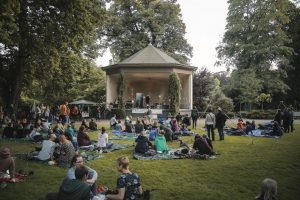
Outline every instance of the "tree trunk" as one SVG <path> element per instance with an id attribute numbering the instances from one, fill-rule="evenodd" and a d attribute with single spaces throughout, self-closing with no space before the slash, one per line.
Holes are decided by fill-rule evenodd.
<path id="1" fill-rule="evenodd" d="M 28 33 L 27 26 L 27 19 L 26 21 L 27 13 L 27 1 L 20 1 L 20 12 L 18 17 L 19 35 L 20 38 L 18 54 L 16 61 L 16 67 L 14 73 L 14 81 L 11 88 L 12 89 L 11 94 L 10 104 L 13 104 L 13 112 L 15 117 L 17 117 L 17 112 L 19 104 L 20 97 L 22 89 L 22 85 L 23 83 L 26 65 L 26 61 L 27 53 L 26 48 L 28 43 L 27 40 L 28 40 L 27 33 Z"/>

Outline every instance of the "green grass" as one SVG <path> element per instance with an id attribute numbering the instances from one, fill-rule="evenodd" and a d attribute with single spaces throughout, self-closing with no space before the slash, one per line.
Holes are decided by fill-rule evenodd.
<path id="1" fill-rule="evenodd" d="M 290 200 L 294 200 L 299 199 L 300 193 L 299 187 L 300 175 L 300 125 L 296 125 L 296 133 L 285 135 L 279 139 L 240 137 L 226 137 L 224 142 L 218 141 L 214 142 L 214 147 L 221 155 L 213 160 L 194 160 L 190 159 L 155 161 L 140 161 L 132 159 L 132 148 L 113 152 L 106 154 L 104 158 L 87 163 L 100 174 L 98 184 L 103 184 L 111 188 L 115 187 L 118 174 L 116 170 L 115 162 L 118 157 L 126 155 L 131 159 L 130 167 L 132 171 L 136 172 L 140 175 L 144 189 L 157 189 L 152 194 L 152 199 L 177 199 L 188 200 L 197 199 L 206 200 L 253 199 L 259 193 L 261 181 L 267 177 L 277 180 L 278 184 L 279 199 Z M 25 200 L 38 199 L 42 197 L 48 192 L 53 192 L 57 191 L 66 173 L 67 169 L 51 166 L 47 166 L 42 164 L 17 160 L 17 169 L 22 169 L 27 171 L 34 170 L 35 174 L 27 179 L 25 183 L 11 184 L 5 189 L 0 191 L 0 199 L 9 200 L 20 199 L 20 197 Z M 0 141 L 0 146 L 9 146 L 13 153 L 32 150 L 35 145 L 26 143 L 20 143 L 4 141 Z M 192 137 L 183 137 L 190 145 L 192 142 Z M 169 146 L 178 147 L 178 142 L 174 142 Z M 92 137 L 96 138 L 96 133 L 92 133 Z"/>

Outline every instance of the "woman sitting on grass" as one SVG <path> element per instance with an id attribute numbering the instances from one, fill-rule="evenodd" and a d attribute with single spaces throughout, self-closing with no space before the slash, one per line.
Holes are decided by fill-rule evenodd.
<path id="1" fill-rule="evenodd" d="M 107 135 L 106 130 L 104 126 L 103 128 L 102 126 L 101 131 L 102 132 L 98 133 L 98 141 L 97 145 L 102 151 L 102 149 L 106 149 L 108 144 L 108 133 Z"/>
<path id="2" fill-rule="evenodd" d="M 268 178 L 267 178 L 263 180 L 261 187 L 261 191 L 260 195 L 256 197 L 256 200 L 278 200 L 277 195 L 277 182 L 275 180 Z"/>
<path id="3" fill-rule="evenodd" d="M 80 147 L 83 146 L 87 146 L 91 145 L 91 142 L 89 137 L 86 131 L 86 130 L 85 126 L 81 125 L 83 126 L 80 126 L 79 131 L 77 136 L 77 140 L 78 144 Z"/>
<path id="4" fill-rule="evenodd" d="M 166 139 L 164 135 L 165 131 L 164 133 L 164 130 L 160 130 L 159 133 L 155 139 L 155 144 L 154 142 L 155 146 L 156 152 L 159 153 L 167 152 L 169 149 L 166 143 Z"/>
<path id="5" fill-rule="evenodd" d="M 197 151 L 196 153 L 202 155 L 206 154 L 207 155 L 213 155 L 214 153 L 212 149 L 208 143 L 207 143 L 206 139 L 199 135 L 197 135 L 196 134 L 195 139 L 193 146 L 193 149 Z"/>
<path id="6" fill-rule="evenodd" d="M 73 145 L 67 138 L 63 133 L 59 138 L 60 145 L 57 154 L 56 163 L 61 166 L 68 166 L 72 159 L 75 154 L 75 150 Z M 55 162 L 51 161 L 48 163 L 51 165 L 55 164 Z"/>
<path id="7" fill-rule="evenodd" d="M 142 189 L 139 176 L 135 173 L 132 173 L 129 169 L 129 161 L 128 157 L 121 157 L 117 159 L 117 170 L 122 173 L 118 178 L 117 181 L 117 194 L 110 194 L 106 195 L 106 198 L 110 200 L 118 200 L 122 199 L 127 200 L 133 200 L 138 198 L 142 193 Z"/>

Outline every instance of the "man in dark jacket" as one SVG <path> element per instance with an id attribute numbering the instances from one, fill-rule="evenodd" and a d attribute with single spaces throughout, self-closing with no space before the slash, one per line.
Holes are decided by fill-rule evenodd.
<path id="1" fill-rule="evenodd" d="M 88 171 L 85 166 L 80 166 L 75 169 L 75 175 L 76 179 L 70 180 L 72 179 L 65 178 L 60 188 L 57 200 L 90 200 L 91 196 L 90 190 L 90 186 L 87 184 L 85 182 L 88 176 Z"/>
<path id="2" fill-rule="evenodd" d="M 282 121 L 281 117 L 282 119 L 281 114 L 282 116 L 281 111 L 282 110 L 278 109 L 276 114 L 274 118 L 274 121 L 276 121 L 280 127 L 281 125 L 281 119 Z"/>
<path id="3" fill-rule="evenodd" d="M 141 133 L 135 141 L 137 143 L 135 147 L 135 152 L 138 153 L 145 154 L 149 151 L 149 147 L 153 145 L 152 144 L 145 135 L 145 131 L 142 131 Z"/>
<path id="4" fill-rule="evenodd" d="M 135 125 L 135 133 L 137 134 L 141 133 L 144 129 L 144 127 L 140 120 L 137 120 L 136 124 Z"/>
<path id="5" fill-rule="evenodd" d="M 216 127 L 218 131 L 219 135 L 219 139 L 222 140 L 224 140 L 224 134 L 223 129 L 225 125 L 226 119 L 226 117 L 224 113 L 223 113 L 221 108 L 219 106 L 218 111 L 218 113 L 216 115 Z"/>

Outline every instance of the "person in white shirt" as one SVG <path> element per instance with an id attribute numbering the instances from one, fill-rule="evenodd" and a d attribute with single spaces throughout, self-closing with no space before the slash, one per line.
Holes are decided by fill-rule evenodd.
<path id="1" fill-rule="evenodd" d="M 98 133 L 98 142 L 97 146 L 101 148 L 101 149 L 106 148 L 107 148 L 108 140 L 108 133 L 107 135 L 106 130 L 103 126 L 101 129 L 101 131 L 102 132 Z"/>
<path id="2" fill-rule="evenodd" d="M 48 140 L 43 140 L 42 144 L 42 148 L 41 150 L 36 157 L 39 160 L 43 161 L 50 160 L 52 157 L 55 147 L 59 145 L 54 142 L 54 141 L 56 138 L 55 134 L 50 134 Z"/>
<path id="3" fill-rule="evenodd" d="M 110 120 L 110 126 L 111 130 L 114 130 L 115 129 L 115 125 L 118 123 L 116 119 L 116 115 L 114 114 L 112 118 Z"/>
<path id="4" fill-rule="evenodd" d="M 211 139 L 210 134 L 211 131 L 212 133 L 212 141 L 215 141 L 215 135 L 214 130 L 216 121 L 215 119 L 215 115 L 213 114 L 211 109 L 209 108 L 207 111 L 206 117 L 205 120 L 205 124 L 207 131 L 209 139 Z"/>

